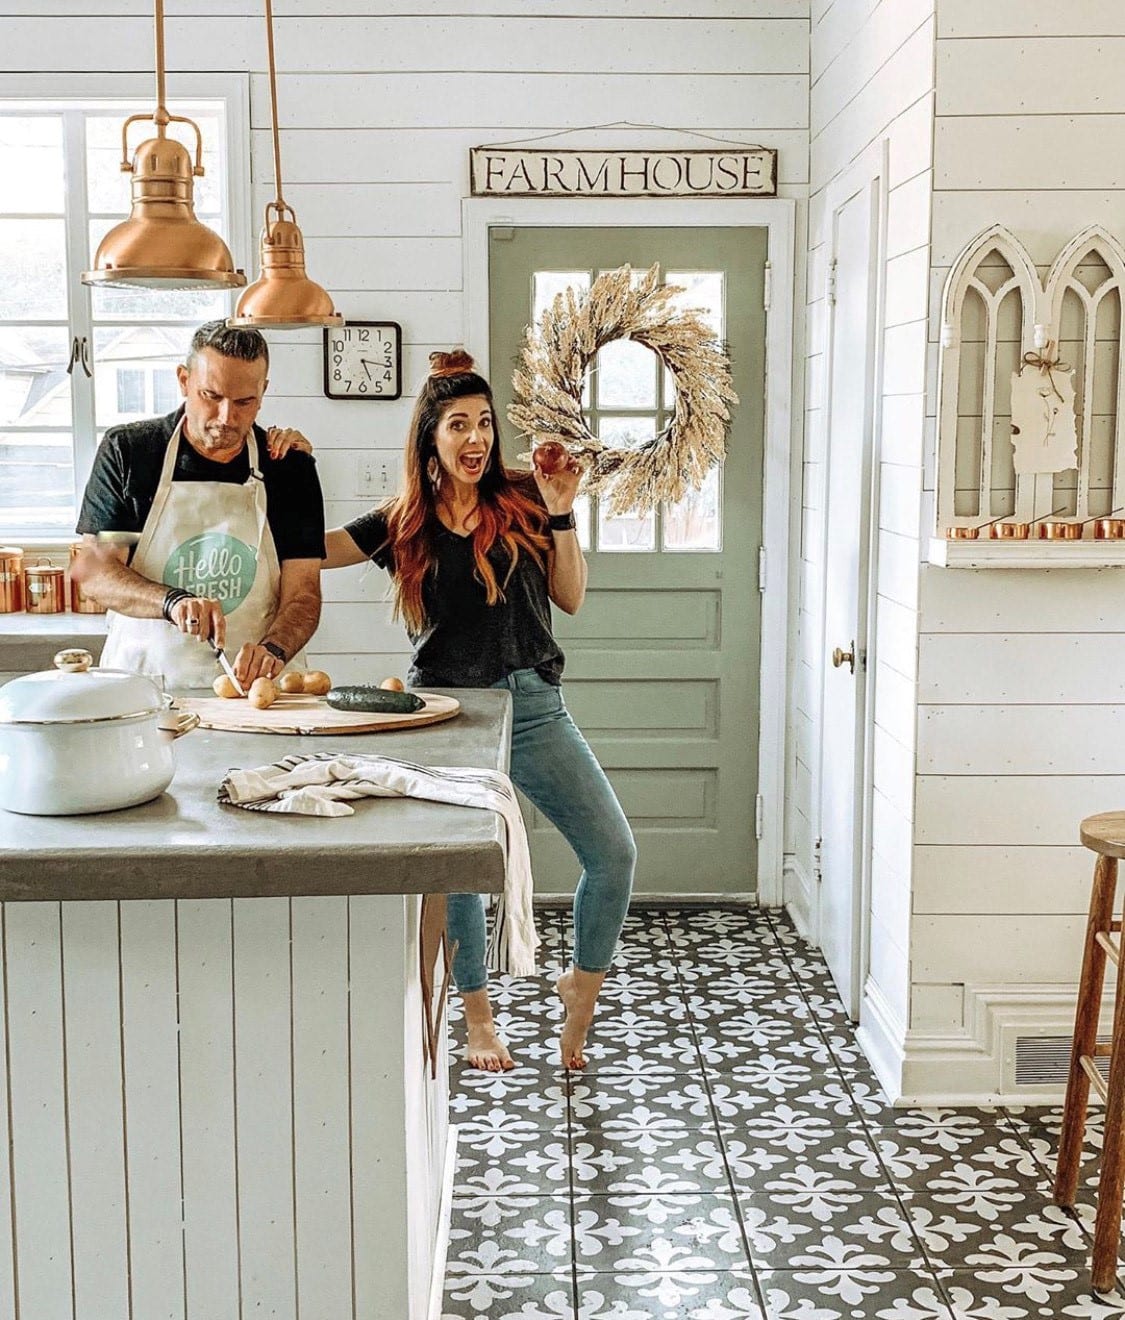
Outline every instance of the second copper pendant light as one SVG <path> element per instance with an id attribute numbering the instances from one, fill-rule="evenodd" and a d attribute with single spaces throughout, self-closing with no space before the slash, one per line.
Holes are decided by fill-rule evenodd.
<path id="1" fill-rule="evenodd" d="M 266 22 L 275 182 L 275 199 L 266 205 L 260 244 L 260 276 L 241 296 L 235 314 L 227 321 L 230 326 L 282 329 L 343 325 L 343 317 L 335 311 L 329 294 L 306 275 L 303 238 L 293 210 L 283 199 L 280 152 L 272 5 L 271 0 L 264 0 Z"/>

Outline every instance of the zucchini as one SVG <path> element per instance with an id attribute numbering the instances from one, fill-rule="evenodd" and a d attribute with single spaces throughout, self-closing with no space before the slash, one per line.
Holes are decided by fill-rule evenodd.
<path id="1" fill-rule="evenodd" d="M 372 685 L 350 685 L 334 687 L 327 693 L 326 701 L 330 707 L 344 711 L 367 712 L 386 714 L 410 714 L 422 709 L 426 703 L 414 693 L 393 691 Z"/>

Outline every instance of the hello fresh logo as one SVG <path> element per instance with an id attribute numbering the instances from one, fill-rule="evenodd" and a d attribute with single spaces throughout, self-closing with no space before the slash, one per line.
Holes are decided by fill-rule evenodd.
<path id="1" fill-rule="evenodd" d="M 256 575 L 257 553 L 252 547 L 232 536 L 221 533 L 205 533 L 180 544 L 170 556 L 163 572 L 164 585 L 186 589 L 196 596 L 211 598 L 220 602 L 224 615 L 228 615 L 244 601 L 251 589 Z"/>

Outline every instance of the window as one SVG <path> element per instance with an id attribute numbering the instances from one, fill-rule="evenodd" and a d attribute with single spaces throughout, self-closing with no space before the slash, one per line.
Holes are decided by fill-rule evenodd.
<path id="1" fill-rule="evenodd" d="M 588 427 L 605 443 L 625 449 L 652 439 L 672 420 L 676 394 L 670 377 L 652 351 L 633 341 L 619 339 L 600 349 L 585 382 L 583 401 Z M 575 505 L 578 536 L 584 549 L 604 552 L 719 551 L 721 547 L 721 468 L 711 470 L 700 491 L 644 515 L 611 516 L 595 496 L 580 497 Z M 722 271 L 668 271 L 664 282 L 683 289 L 672 305 L 701 310 L 705 321 L 722 341 L 725 327 L 725 277 Z M 535 271 L 532 292 L 532 314 L 535 322 L 557 294 L 569 287 L 580 293 L 587 292 L 597 271 Z"/>
<path id="2" fill-rule="evenodd" d="M 231 294 L 222 291 L 182 292 L 83 286 L 80 280 L 104 234 L 129 212 L 130 176 L 120 171 L 122 122 L 129 114 L 150 112 L 154 105 L 144 79 L 122 80 L 137 100 L 61 100 L 42 97 L 0 102 L 0 539 L 64 539 L 73 532 L 78 504 L 99 439 L 109 425 L 174 410 L 180 398 L 175 373 L 196 325 L 231 312 Z M 244 152 L 231 128 L 241 126 L 243 82 L 225 79 L 222 95 L 170 96 L 169 109 L 197 120 L 203 137 L 205 176 L 194 181 L 197 218 L 230 240 L 232 157 L 241 172 Z M 142 121 L 130 127 L 130 154 L 155 128 Z M 193 148 L 191 127 L 174 124 L 168 130 Z M 85 357 L 75 349 L 85 340 Z"/>

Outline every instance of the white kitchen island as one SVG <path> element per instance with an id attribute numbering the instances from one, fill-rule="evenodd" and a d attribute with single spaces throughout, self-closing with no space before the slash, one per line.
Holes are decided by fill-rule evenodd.
<path id="1" fill-rule="evenodd" d="M 462 693 L 463 715 L 429 729 L 346 738 L 302 739 L 196 731 L 176 743 L 177 774 L 168 792 L 145 806 L 91 817 L 35 818 L 0 812 L 0 1115 L 9 1140 L 0 1142 L 0 1318 L 23 1320 L 427 1320 L 443 1256 L 442 1196 L 452 1177 L 444 1027 L 436 1082 L 424 1060 L 418 927 L 421 893 L 502 888 L 501 821 L 490 812 L 403 800 L 364 801 L 344 820 L 280 816 L 219 807 L 214 794 L 227 768 L 262 764 L 294 751 L 370 751 L 422 762 L 506 767 L 510 716 L 506 693 Z"/>

